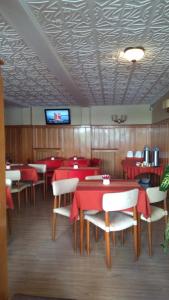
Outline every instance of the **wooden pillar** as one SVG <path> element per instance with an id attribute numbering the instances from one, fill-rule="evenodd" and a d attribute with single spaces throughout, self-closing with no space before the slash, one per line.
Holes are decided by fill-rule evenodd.
<path id="1" fill-rule="evenodd" d="M 8 298 L 8 285 L 7 264 L 7 244 L 6 223 L 6 203 L 5 184 L 5 147 L 4 126 L 4 110 L 3 89 L 3 82 L 1 72 L 1 68 L 0 70 L 0 299 L 3 300 L 7 300 Z M 0 60 L 0 69 L 2 64 L 3 66 L 3 61 Z"/>

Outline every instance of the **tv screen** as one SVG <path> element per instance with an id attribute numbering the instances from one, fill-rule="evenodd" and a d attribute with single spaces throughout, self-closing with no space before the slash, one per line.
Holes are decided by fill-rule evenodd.
<path id="1" fill-rule="evenodd" d="M 45 109 L 45 114 L 46 124 L 52 125 L 63 124 L 70 124 L 71 122 L 70 114 L 70 110 L 68 109 Z"/>

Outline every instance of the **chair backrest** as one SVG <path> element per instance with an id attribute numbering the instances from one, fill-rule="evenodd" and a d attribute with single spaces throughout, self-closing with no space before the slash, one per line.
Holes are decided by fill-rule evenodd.
<path id="1" fill-rule="evenodd" d="M 45 165 L 47 164 L 28 164 L 29 166 L 35 168 L 36 169 L 38 173 L 44 173 L 42 174 L 46 173 L 47 166 Z"/>
<path id="2" fill-rule="evenodd" d="M 90 176 L 86 176 L 85 179 L 86 180 L 102 180 L 102 178 L 103 180 L 102 175 L 94 175 Z"/>
<path id="3" fill-rule="evenodd" d="M 127 153 L 127 157 L 131 158 L 135 156 L 134 155 L 133 151 L 128 151 Z"/>
<path id="4" fill-rule="evenodd" d="M 5 181 L 6 186 L 11 187 L 12 185 L 12 180 L 8 178 L 6 178 Z"/>
<path id="5" fill-rule="evenodd" d="M 105 211 L 118 211 L 123 210 L 134 207 L 136 206 L 138 199 L 138 197 L 139 189 L 131 189 L 133 190 L 125 191 L 126 192 L 105 193 L 103 196 L 102 204 L 104 212 Z"/>
<path id="6" fill-rule="evenodd" d="M 79 178 L 69 178 L 71 179 L 66 179 L 54 181 L 53 180 L 52 185 L 53 195 L 56 196 L 63 195 L 61 194 L 71 193 L 75 192 L 77 185 L 79 181 Z"/>
<path id="7" fill-rule="evenodd" d="M 159 186 L 155 187 L 151 187 L 146 189 L 146 191 L 148 198 L 150 202 L 150 203 L 154 203 L 162 201 L 166 199 L 167 195 L 167 191 L 161 191 L 159 190 Z"/>
<path id="8" fill-rule="evenodd" d="M 6 172 L 5 170 L 6 178 L 13 180 L 11 181 L 17 181 L 21 180 L 21 174 L 20 170 L 7 170 Z"/>

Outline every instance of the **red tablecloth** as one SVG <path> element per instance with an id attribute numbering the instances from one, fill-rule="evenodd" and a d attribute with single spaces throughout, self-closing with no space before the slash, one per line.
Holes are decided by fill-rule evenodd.
<path id="1" fill-rule="evenodd" d="M 20 170 L 21 174 L 21 180 L 26 181 L 30 181 L 34 182 L 38 181 L 38 174 L 36 169 L 32 167 L 25 165 L 20 166 L 22 165 L 14 165 L 16 166 L 11 166 L 11 170 Z"/>
<path id="2" fill-rule="evenodd" d="M 72 158 L 70 159 L 63 160 L 62 165 L 66 167 L 72 167 L 75 163 L 78 164 L 79 167 L 86 167 L 90 166 L 90 159 L 83 158 L 79 158 L 76 160 L 75 160 Z"/>
<path id="3" fill-rule="evenodd" d="M 58 168 L 62 165 L 63 159 L 61 158 L 56 158 L 53 160 L 50 159 L 52 158 L 44 158 L 46 159 L 38 160 L 35 162 L 33 163 L 41 164 L 45 164 L 47 167 L 47 172 L 49 168 L 50 170 L 51 172 L 53 168 L 53 170 L 57 168 Z"/>
<path id="4" fill-rule="evenodd" d="M 162 175 L 164 170 L 163 166 L 155 167 L 140 167 L 136 166 L 136 162 L 141 160 L 135 159 L 127 159 L 123 161 L 122 162 L 123 170 L 125 174 L 126 174 L 128 179 L 133 179 L 137 176 L 141 174 L 156 174 L 160 176 Z"/>
<path id="5" fill-rule="evenodd" d="M 12 197 L 10 190 L 10 189 L 7 185 L 6 187 L 6 196 L 7 208 L 13 209 L 14 207 L 14 205 Z"/>
<path id="6" fill-rule="evenodd" d="M 75 169 L 67 167 L 63 167 L 56 169 L 53 174 L 52 181 L 63 179 L 72 178 L 76 177 L 80 179 L 78 180 L 84 180 L 86 176 L 97 175 L 101 174 L 101 172 L 100 168 L 96 167 L 82 167 L 78 169 Z"/>
<path id="7" fill-rule="evenodd" d="M 71 211 L 71 218 L 70 216 L 71 221 L 76 220 L 79 214 L 79 209 L 82 210 L 97 210 L 101 211 L 102 209 L 102 200 L 103 194 L 110 192 L 110 193 L 115 192 L 119 192 L 126 191 L 130 189 L 138 188 L 139 190 L 139 195 L 138 199 L 137 210 L 139 213 L 143 213 L 145 217 L 151 216 L 150 215 L 151 211 L 149 201 L 147 197 L 146 192 L 136 181 L 122 180 L 112 180 L 109 186 L 105 186 L 99 181 L 85 181 L 79 183 L 76 191 L 74 195 Z"/>

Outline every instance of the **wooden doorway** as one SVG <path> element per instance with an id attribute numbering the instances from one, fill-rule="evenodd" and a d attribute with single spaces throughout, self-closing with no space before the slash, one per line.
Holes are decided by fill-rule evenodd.
<path id="1" fill-rule="evenodd" d="M 0 299 L 3 300 L 7 300 L 8 298 L 8 290 L 7 269 L 7 243 L 6 224 L 6 204 L 5 183 L 5 146 L 4 125 L 4 110 L 3 89 L 3 81 L 1 73 L 1 69 L 0 72 L 0 171 L 1 169 L 0 176 Z M 0 61 L 0 68 L 3 63 L 4 62 Z"/>

